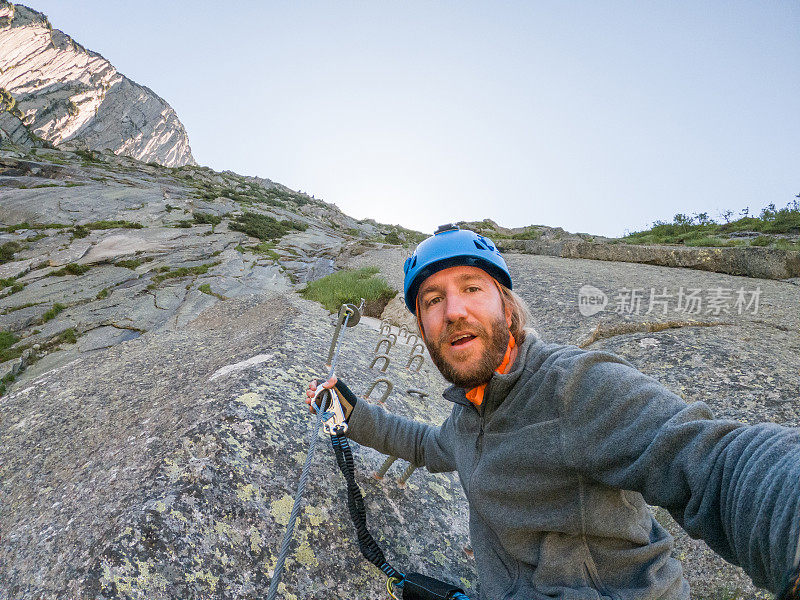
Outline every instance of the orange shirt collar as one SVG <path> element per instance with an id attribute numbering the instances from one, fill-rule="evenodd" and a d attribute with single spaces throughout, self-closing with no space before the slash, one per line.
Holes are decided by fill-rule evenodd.
<path id="1" fill-rule="evenodd" d="M 487 383 L 486 383 L 471 389 L 466 392 L 466 397 L 476 408 L 481 406 L 484 396 Z M 509 341 L 503 360 L 495 372 L 501 374 L 505 374 L 510 366 L 511 353 L 515 345 L 515 338 L 509 331 Z"/>

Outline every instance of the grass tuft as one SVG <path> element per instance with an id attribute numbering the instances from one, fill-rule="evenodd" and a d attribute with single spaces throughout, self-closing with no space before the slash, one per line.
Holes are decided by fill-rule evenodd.
<path id="1" fill-rule="evenodd" d="M 85 273 L 92 268 L 90 265 L 82 265 L 75 263 L 71 263 L 60 269 L 51 273 L 51 275 L 56 276 L 77 275 L 75 276 L 81 275 Z"/>
<path id="2" fill-rule="evenodd" d="M 84 224 L 83 227 L 90 230 L 104 230 L 117 228 L 136 229 L 141 229 L 145 227 L 142 224 L 125 220 L 102 220 Z"/>
<path id="3" fill-rule="evenodd" d="M 63 343 L 73 344 L 77 342 L 77 336 L 76 332 L 74 328 L 68 328 L 59 334 L 54 341 L 56 344 Z"/>
<path id="4" fill-rule="evenodd" d="M 154 276 L 152 282 L 147 289 L 155 289 L 162 282 L 168 279 L 199 275 L 207 273 L 210 268 L 220 264 L 220 260 L 211 263 L 207 263 L 191 267 L 182 267 L 172 270 L 167 266 L 159 268 L 160 274 Z"/>
<path id="5" fill-rule="evenodd" d="M 273 260 L 277 262 L 280 258 L 280 255 L 274 250 L 275 244 L 271 242 L 262 242 L 255 246 L 248 248 L 255 253 L 268 256 Z"/>
<path id="6" fill-rule="evenodd" d="M 58 229 L 65 229 L 69 227 L 68 225 L 56 223 L 47 224 L 31 223 L 26 221 L 15 225 L 11 225 L 0 229 L 10 233 L 26 229 L 35 230 Z"/>
<path id="7" fill-rule="evenodd" d="M 307 284 L 299 293 L 305 298 L 319 302 L 330 312 L 337 312 L 343 303 L 359 304 L 361 297 L 368 302 L 378 302 L 384 305 L 396 295 L 398 291 L 391 289 L 384 279 L 376 276 L 379 270 L 377 267 L 367 267 L 356 270 L 342 270 Z"/>
<path id="8" fill-rule="evenodd" d="M 0 350 L 5 350 L 14 345 L 20 339 L 11 332 L 7 331 L 0 331 Z"/>
<path id="9" fill-rule="evenodd" d="M 140 259 L 129 259 L 127 260 L 118 260 L 112 264 L 116 265 L 114 266 L 122 267 L 134 270 L 140 266 L 144 262 Z"/>
<path id="10" fill-rule="evenodd" d="M 55 303 L 52 308 L 44 313 L 41 318 L 41 323 L 47 322 L 53 319 L 64 310 L 66 309 L 66 306 L 60 303 Z"/>
<path id="11" fill-rule="evenodd" d="M 226 298 L 219 294 L 212 291 L 210 284 L 206 283 L 199 286 L 198 289 L 202 293 L 213 296 L 221 300 L 226 300 Z"/>

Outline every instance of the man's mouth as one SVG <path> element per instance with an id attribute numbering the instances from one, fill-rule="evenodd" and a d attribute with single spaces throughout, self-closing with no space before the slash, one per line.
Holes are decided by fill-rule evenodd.
<path id="1" fill-rule="evenodd" d="M 450 342 L 451 346 L 460 346 L 465 344 L 476 338 L 474 334 L 464 333 L 466 334 L 461 334 L 452 338 Z"/>

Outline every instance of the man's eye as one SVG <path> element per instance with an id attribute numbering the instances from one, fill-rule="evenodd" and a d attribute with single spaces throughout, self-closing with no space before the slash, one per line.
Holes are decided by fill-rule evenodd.
<path id="1" fill-rule="evenodd" d="M 475 292 L 480 290 L 480 287 L 476 286 L 469 286 L 467 289 L 468 292 Z"/>
<path id="2" fill-rule="evenodd" d="M 426 300 L 426 306 L 429 307 L 436 303 L 438 303 L 441 299 L 441 297 L 435 296 L 437 297 L 433 297 Z"/>

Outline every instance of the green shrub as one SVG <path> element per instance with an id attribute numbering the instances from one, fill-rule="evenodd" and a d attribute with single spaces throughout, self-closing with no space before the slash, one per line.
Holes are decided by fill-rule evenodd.
<path id="1" fill-rule="evenodd" d="M 84 225 L 78 225 L 71 229 L 71 234 L 73 239 L 80 238 L 84 238 L 88 236 L 90 232 Z"/>
<path id="2" fill-rule="evenodd" d="M 64 229 L 69 227 L 68 225 L 56 223 L 48 224 L 31 223 L 26 221 L 21 223 L 3 228 L 6 232 L 11 233 L 24 229 L 38 230 L 55 229 Z"/>
<path id="3" fill-rule="evenodd" d="M 51 275 L 57 276 L 76 275 L 81 275 L 85 273 L 92 268 L 90 265 L 82 265 L 75 263 L 71 263 L 60 269 L 51 273 Z"/>
<path id="4" fill-rule="evenodd" d="M 539 239 L 542 235 L 542 231 L 535 227 L 528 227 L 522 232 L 511 235 L 511 239 L 531 240 L 535 240 Z"/>
<path id="5" fill-rule="evenodd" d="M 41 323 L 47 322 L 53 319 L 64 310 L 67 309 L 65 305 L 59 303 L 55 303 L 51 309 L 44 313 L 41 319 Z"/>
<path id="6" fill-rule="evenodd" d="M 384 241 L 389 244 L 396 245 L 402 245 L 403 242 L 398 235 L 396 231 L 391 231 L 384 236 Z"/>
<path id="7" fill-rule="evenodd" d="M 176 228 L 190 228 L 195 223 L 191 220 L 178 220 L 173 226 Z"/>
<path id="8" fill-rule="evenodd" d="M 751 240 L 750 243 L 751 246 L 766 246 L 770 245 L 773 240 L 770 236 L 761 235 Z"/>
<path id="9" fill-rule="evenodd" d="M 748 208 L 741 211 L 742 216 L 736 220 L 720 224 L 709 218 L 705 212 L 691 216 L 681 214 L 674 215 L 673 222 L 656 221 L 650 229 L 632 233 L 620 238 L 623 242 L 637 244 L 682 244 L 691 245 L 687 241 L 696 240 L 704 236 L 722 235 L 740 231 L 754 231 L 764 233 L 800 233 L 800 200 L 797 199 L 788 203 L 786 207 L 777 209 L 773 203 L 762 209 L 758 217 L 751 217 Z M 722 216 L 727 219 L 733 211 L 726 211 Z"/>
<path id="10" fill-rule="evenodd" d="M 279 239 L 292 230 L 304 231 L 308 228 L 306 224 L 288 220 L 278 220 L 270 216 L 252 212 L 246 212 L 241 215 L 236 217 L 230 224 L 230 229 L 242 232 L 250 236 L 255 237 L 263 241 L 273 241 Z"/>
<path id="11" fill-rule="evenodd" d="M 262 242 L 257 245 L 250 248 L 254 253 L 265 255 L 276 261 L 280 259 L 280 255 L 274 250 L 275 244 L 271 242 Z"/>
<path id="12" fill-rule="evenodd" d="M 343 270 L 309 283 L 299 293 L 305 298 L 319 302 L 327 309 L 332 312 L 338 311 L 341 305 L 345 303 L 358 304 L 363 297 L 367 302 L 374 301 L 383 301 L 387 302 L 396 295 L 397 291 L 391 289 L 385 280 L 375 275 L 380 271 L 377 267 L 367 267 L 356 270 Z"/>
<path id="13" fill-rule="evenodd" d="M 25 285 L 22 283 L 17 281 L 15 277 L 9 278 L 0 278 L 0 290 L 4 290 L 6 288 L 11 288 L 7 295 L 12 295 L 10 294 L 16 293 L 24 289 Z"/>
<path id="14" fill-rule="evenodd" d="M 197 224 L 207 224 L 212 225 L 212 228 L 217 225 L 221 223 L 222 217 L 211 213 L 201 212 L 194 212 L 193 215 L 194 222 Z"/>
<path id="15" fill-rule="evenodd" d="M 793 243 L 789 240 L 781 238 L 775 241 L 775 248 L 782 250 L 787 250 L 800 251 L 800 240 Z"/>
<path id="16" fill-rule="evenodd" d="M 0 396 L 6 393 L 8 385 L 14 381 L 16 376 L 12 373 L 9 373 L 0 380 Z M 2 22 L 0 22 L 0 25 L 2 25 Z"/>
<path id="17" fill-rule="evenodd" d="M 23 247 L 19 243 L 11 241 L 13 242 L 6 242 L 0 245 L 0 264 L 12 261 L 15 253 L 23 249 Z"/>
<path id="18" fill-rule="evenodd" d="M 0 349 L 0 363 L 15 359 L 22 355 L 24 348 L 20 347 L 18 348 L 14 348 Z"/>
<path id="19" fill-rule="evenodd" d="M 78 156 L 86 163 L 102 163 L 101 154 L 97 152 L 89 150 L 76 150 L 75 153 Z"/>
<path id="20" fill-rule="evenodd" d="M 109 295 L 109 288 L 105 288 L 99 292 L 96 296 L 96 299 L 104 299 L 108 297 Z"/>
<path id="21" fill-rule="evenodd" d="M 102 220 L 93 222 L 87 223 L 82 227 L 92 230 L 104 230 L 116 228 L 136 229 L 140 229 L 144 227 L 141 223 L 132 222 L 125 220 Z"/>
<path id="22" fill-rule="evenodd" d="M 113 264 L 116 266 L 122 267 L 134 270 L 140 266 L 144 262 L 140 259 L 129 259 L 127 260 L 118 260 Z"/>
<path id="23" fill-rule="evenodd" d="M 55 342 L 56 344 L 60 343 L 64 343 L 73 344 L 77 342 L 77 336 L 76 331 L 72 328 L 68 328 L 57 336 Z"/>
<path id="24" fill-rule="evenodd" d="M 10 347 L 19 341 L 19 338 L 11 332 L 7 331 L 0 331 L 0 350 L 5 350 Z"/>

